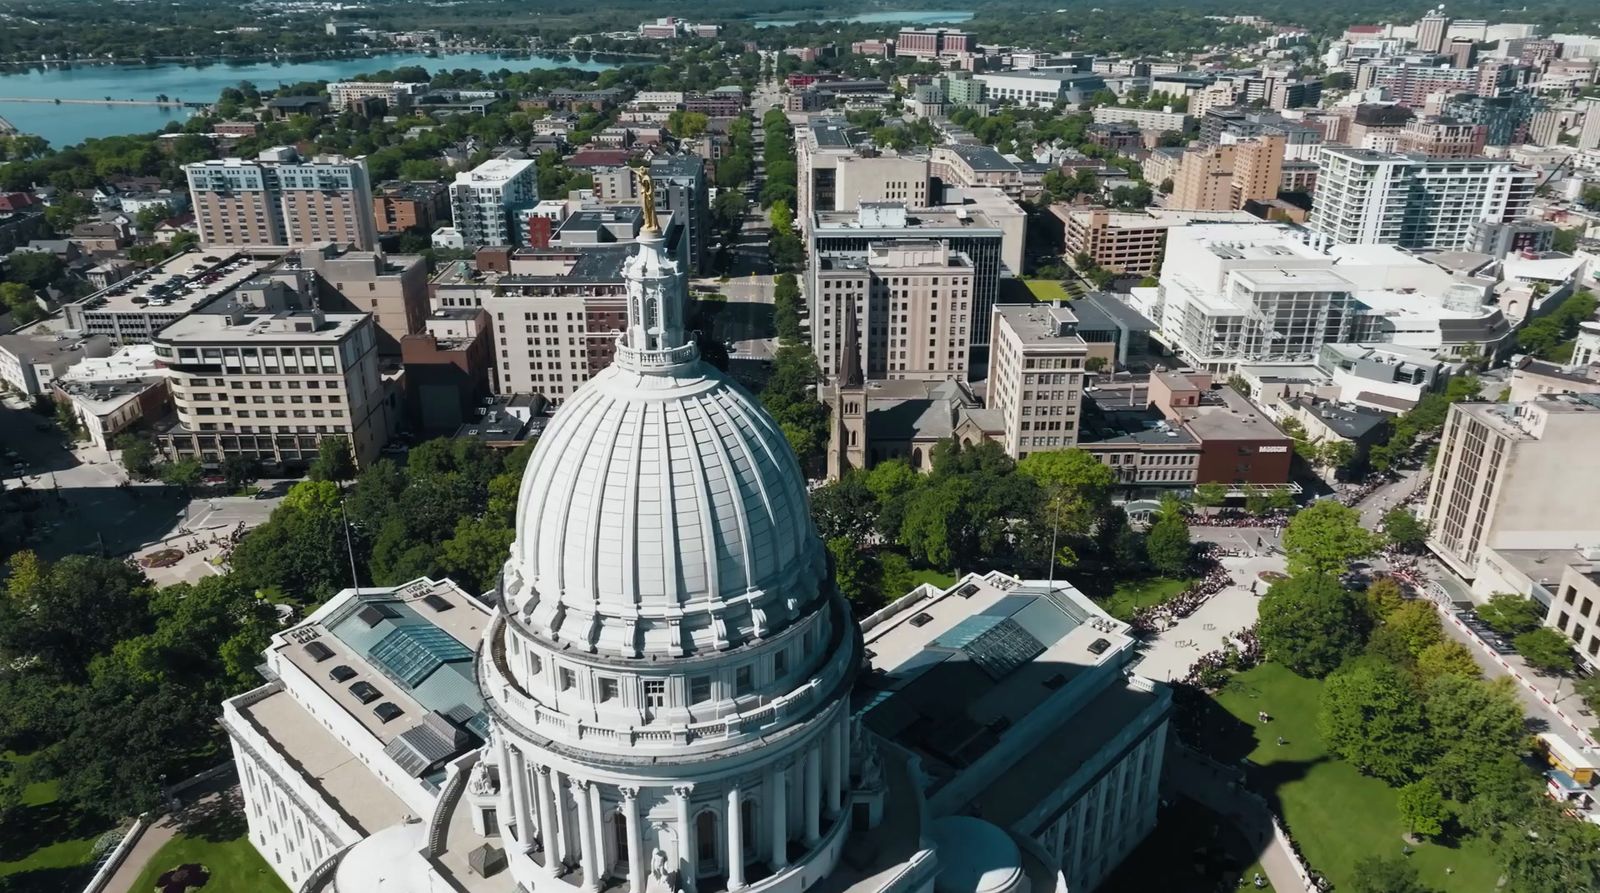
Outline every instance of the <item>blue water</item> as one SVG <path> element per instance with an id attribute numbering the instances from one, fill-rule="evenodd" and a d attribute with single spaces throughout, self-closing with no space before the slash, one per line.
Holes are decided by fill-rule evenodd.
<path id="1" fill-rule="evenodd" d="M 0 97 L 153 99 L 160 94 L 186 101 L 215 102 L 222 89 L 246 80 L 263 89 L 307 81 L 346 79 L 358 74 L 415 65 L 434 71 L 442 69 L 525 70 L 569 67 L 595 72 L 615 67 L 613 63 L 494 53 L 448 53 L 435 56 L 407 51 L 362 58 L 340 58 L 285 62 L 219 63 L 200 67 L 175 64 L 141 65 L 90 65 L 0 74 Z M 184 121 L 191 113 L 184 108 L 0 102 L 0 114 L 22 132 L 40 135 L 58 149 L 90 138 L 160 130 L 170 121 Z"/>
<path id="2" fill-rule="evenodd" d="M 950 24 L 971 20 L 976 14 L 971 11 L 943 10 L 926 11 L 897 11 L 862 14 L 843 18 L 826 15 L 805 19 L 760 19 L 753 22 L 757 27 L 785 27 L 814 21 L 840 21 L 865 24 L 884 23 L 907 25 Z"/>

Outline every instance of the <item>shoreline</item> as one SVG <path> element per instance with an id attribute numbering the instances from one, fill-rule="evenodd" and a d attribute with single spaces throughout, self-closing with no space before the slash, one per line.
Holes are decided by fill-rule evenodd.
<path id="1" fill-rule="evenodd" d="M 173 65 L 189 68 L 204 68 L 233 65 L 242 66 L 280 62 L 288 64 L 320 59 L 345 59 L 378 58 L 391 55 L 430 55 L 442 59 L 456 55 L 490 54 L 532 58 L 548 58 L 565 57 L 572 60 L 623 65 L 632 60 L 659 60 L 663 56 L 649 54 L 518 48 L 410 48 L 396 47 L 384 49 L 309 51 L 261 55 L 227 56 L 173 56 L 31 60 L 0 60 L 0 69 L 7 73 L 80 67 L 149 67 Z"/>

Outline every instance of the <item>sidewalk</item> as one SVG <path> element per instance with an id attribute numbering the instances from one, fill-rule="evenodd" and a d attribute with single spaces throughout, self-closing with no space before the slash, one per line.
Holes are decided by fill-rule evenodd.
<path id="1" fill-rule="evenodd" d="M 242 809 L 242 798 L 236 777 L 230 772 L 211 781 L 198 785 L 186 793 L 186 803 L 179 811 L 158 817 L 146 829 L 104 886 L 102 893 L 145 893 L 133 890 L 133 885 L 150 861 L 160 849 L 187 828 L 214 818 L 218 811 Z"/>
<path id="2" fill-rule="evenodd" d="M 1233 822 L 1252 844 L 1258 846 L 1257 859 L 1276 893 L 1289 893 L 1306 889 L 1290 853 L 1274 834 L 1271 814 L 1262 800 L 1230 781 L 1216 765 L 1195 758 L 1182 746 L 1169 750 L 1169 775 L 1179 791 Z"/>

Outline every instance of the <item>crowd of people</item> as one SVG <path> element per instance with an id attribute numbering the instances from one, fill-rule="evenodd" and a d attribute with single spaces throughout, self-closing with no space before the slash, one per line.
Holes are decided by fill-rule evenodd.
<path id="1" fill-rule="evenodd" d="M 1261 663 L 1262 651 L 1254 624 L 1230 634 L 1224 641 L 1223 647 L 1204 654 L 1194 662 L 1181 681 L 1185 684 L 1202 688 L 1212 688 L 1230 672 L 1247 669 Z"/>
<path id="2" fill-rule="evenodd" d="M 1170 627 L 1177 619 L 1186 618 L 1212 597 L 1235 582 L 1226 569 L 1219 564 L 1215 564 L 1206 575 L 1172 598 L 1160 604 L 1136 610 L 1130 623 L 1135 632 L 1153 632 Z"/>
<path id="3" fill-rule="evenodd" d="M 1283 510 L 1272 510 L 1258 514 L 1251 514 L 1232 509 L 1206 515 L 1191 515 L 1190 522 L 1197 526 L 1220 528 L 1257 528 L 1280 529 L 1287 525 L 1291 513 Z"/>

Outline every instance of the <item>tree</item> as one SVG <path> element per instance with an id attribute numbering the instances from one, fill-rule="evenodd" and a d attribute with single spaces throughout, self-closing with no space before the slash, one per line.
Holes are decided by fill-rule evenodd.
<path id="1" fill-rule="evenodd" d="M 238 454 L 227 455 L 223 462 L 221 469 L 227 490 L 231 493 L 236 493 L 258 478 L 259 474 L 258 465 L 254 459 Z"/>
<path id="2" fill-rule="evenodd" d="M 1424 709 L 1435 755 L 1428 773 L 1446 795 L 1464 803 L 1486 786 L 1479 775 L 1505 755 L 1520 755 L 1528 749 L 1526 720 L 1512 680 L 1505 677 L 1492 681 L 1485 681 L 1457 674 L 1447 674 L 1427 681 L 1423 693 Z"/>
<path id="3" fill-rule="evenodd" d="M 1474 679 L 1481 675 L 1481 671 L 1470 649 L 1458 642 L 1451 640 L 1445 640 L 1429 645 L 1418 654 L 1416 660 L 1416 671 L 1421 679 L 1425 682 L 1444 676 L 1453 675 Z"/>
<path id="4" fill-rule="evenodd" d="M 1326 676 L 1360 651 L 1368 622 L 1363 607 L 1356 597 L 1331 577 L 1299 574 L 1280 581 L 1270 587 L 1260 603 L 1258 630 L 1259 639 L 1267 656 L 1303 676 L 1318 678 Z"/>
<path id="5" fill-rule="evenodd" d="M 1427 528 L 1410 509 L 1404 506 L 1396 506 L 1384 514 L 1382 521 L 1382 528 L 1390 544 L 1402 551 L 1416 553 L 1422 549 L 1427 535 Z"/>
<path id="6" fill-rule="evenodd" d="M 1574 662 L 1571 642 L 1561 633 L 1552 628 L 1541 626 L 1533 630 L 1518 635 L 1512 640 L 1515 649 L 1529 665 L 1539 672 L 1553 674 L 1566 674 L 1573 669 Z"/>
<path id="7" fill-rule="evenodd" d="M 323 438 L 318 445 L 318 455 L 309 468 L 308 475 L 312 481 L 343 481 L 351 479 L 355 474 L 355 467 L 348 440 L 341 436 Z"/>
<path id="8" fill-rule="evenodd" d="M 120 462 L 132 478 L 139 480 L 148 480 L 155 474 L 155 449 L 149 441 L 126 433 L 117 438 L 113 445 L 120 451 Z"/>
<path id="9" fill-rule="evenodd" d="M 1563 893 L 1600 888 L 1600 827 L 1589 822 L 1567 818 L 1556 803 L 1541 798 L 1532 804 L 1531 808 L 1500 836 L 1496 854 L 1504 870 L 1508 889 L 1522 893 Z"/>
<path id="10" fill-rule="evenodd" d="M 1574 683 L 1574 692 L 1582 699 L 1592 712 L 1600 710 L 1600 675 L 1591 675 L 1577 679 Z"/>
<path id="11" fill-rule="evenodd" d="M 1328 677 L 1322 693 L 1317 726 L 1328 747 L 1362 771 L 1393 784 L 1404 784 L 1416 778 L 1425 762 L 1429 746 L 1420 698 L 1403 673 L 1390 663 L 1371 658 L 1354 661 Z"/>
<path id="12" fill-rule="evenodd" d="M 1160 574 L 1170 577 L 1180 577 L 1187 568 L 1192 552 L 1192 543 L 1189 529 L 1180 511 L 1164 509 L 1150 529 L 1145 542 L 1147 554 L 1151 564 Z"/>
<path id="13" fill-rule="evenodd" d="M 1346 571 L 1350 563 L 1371 553 L 1375 547 L 1374 536 L 1361 526 L 1360 511 L 1331 500 L 1320 500 L 1295 515 L 1286 528 L 1282 540 L 1290 575 L 1306 573 L 1336 576 Z"/>
<path id="14" fill-rule="evenodd" d="M 867 473 L 857 470 L 849 470 L 837 481 L 814 490 L 811 497 L 811 515 L 824 541 L 842 537 L 848 540 L 858 549 L 866 545 L 874 530 L 874 522 L 877 512 L 877 502 L 867 484 Z"/>
<path id="15" fill-rule="evenodd" d="M 1016 472 L 1033 480 L 1049 496 L 1046 523 L 1059 523 L 1062 531 L 1072 535 L 1086 535 L 1096 519 L 1110 503 L 1111 492 L 1115 482 L 1115 473 L 1092 454 L 1077 448 L 1031 452 L 1016 464 Z"/>
<path id="16" fill-rule="evenodd" d="M 1413 665 L 1418 656 L 1427 648 L 1445 640 L 1435 609 L 1425 601 L 1413 600 L 1405 602 L 1387 616 L 1380 627 L 1373 633 L 1373 647 L 1405 665 Z"/>
<path id="17" fill-rule="evenodd" d="M 9 312 L 18 323 L 27 323 L 43 317 L 46 313 L 39 305 L 37 296 L 31 288 L 20 282 L 0 282 L 0 312 Z"/>
<path id="18" fill-rule="evenodd" d="M 1369 613 L 1373 620 L 1378 621 L 1384 620 L 1405 603 L 1403 591 L 1398 583 L 1390 576 L 1382 576 L 1374 579 L 1366 591 L 1366 597 Z"/>
<path id="19" fill-rule="evenodd" d="M 775 234 L 781 236 L 794 236 L 793 213 L 787 201 L 781 199 L 773 202 L 769 210 L 769 221 Z"/>
<path id="20" fill-rule="evenodd" d="M 190 493 L 202 482 L 203 468 L 198 458 L 186 457 L 162 464 L 157 467 L 157 475 L 162 482 L 170 486 L 177 487 L 186 494 Z"/>
<path id="21" fill-rule="evenodd" d="M 515 529 L 500 519 L 491 517 L 469 518 L 463 517 L 456 523 L 453 536 L 441 543 L 438 558 L 440 565 L 473 592 L 480 593 L 493 589 L 515 536 Z"/>
<path id="22" fill-rule="evenodd" d="M 1421 882 L 1417 868 L 1401 856 L 1384 857 L 1368 856 L 1356 863 L 1351 885 L 1351 893 L 1436 893 Z"/>
<path id="23" fill-rule="evenodd" d="M 876 557 L 864 550 L 848 536 L 838 536 L 826 540 L 826 546 L 833 564 L 834 578 L 841 592 L 861 616 L 880 607 L 886 602 L 883 581 L 883 567 Z M 895 598 L 903 593 L 894 593 Z"/>
<path id="24" fill-rule="evenodd" d="M 1196 486 L 1194 491 L 1195 503 L 1203 507 L 1212 508 L 1220 507 L 1226 502 L 1228 490 L 1227 486 L 1219 482 L 1205 482 Z"/>
<path id="25" fill-rule="evenodd" d="M 1481 621 L 1502 635 L 1515 636 L 1537 629 L 1542 624 L 1543 612 L 1531 599 L 1509 593 L 1494 593 L 1486 603 L 1477 607 L 1477 615 Z"/>
<path id="26" fill-rule="evenodd" d="M 1448 816 L 1443 797 L 1438 786 L 1430 779 L 1424 778 L 1399 788 L 1397 802 L 1402 821 L 1406 823 L 1409 834 L 1434 837 L 1442 833 L 1444 821 Z"/>

